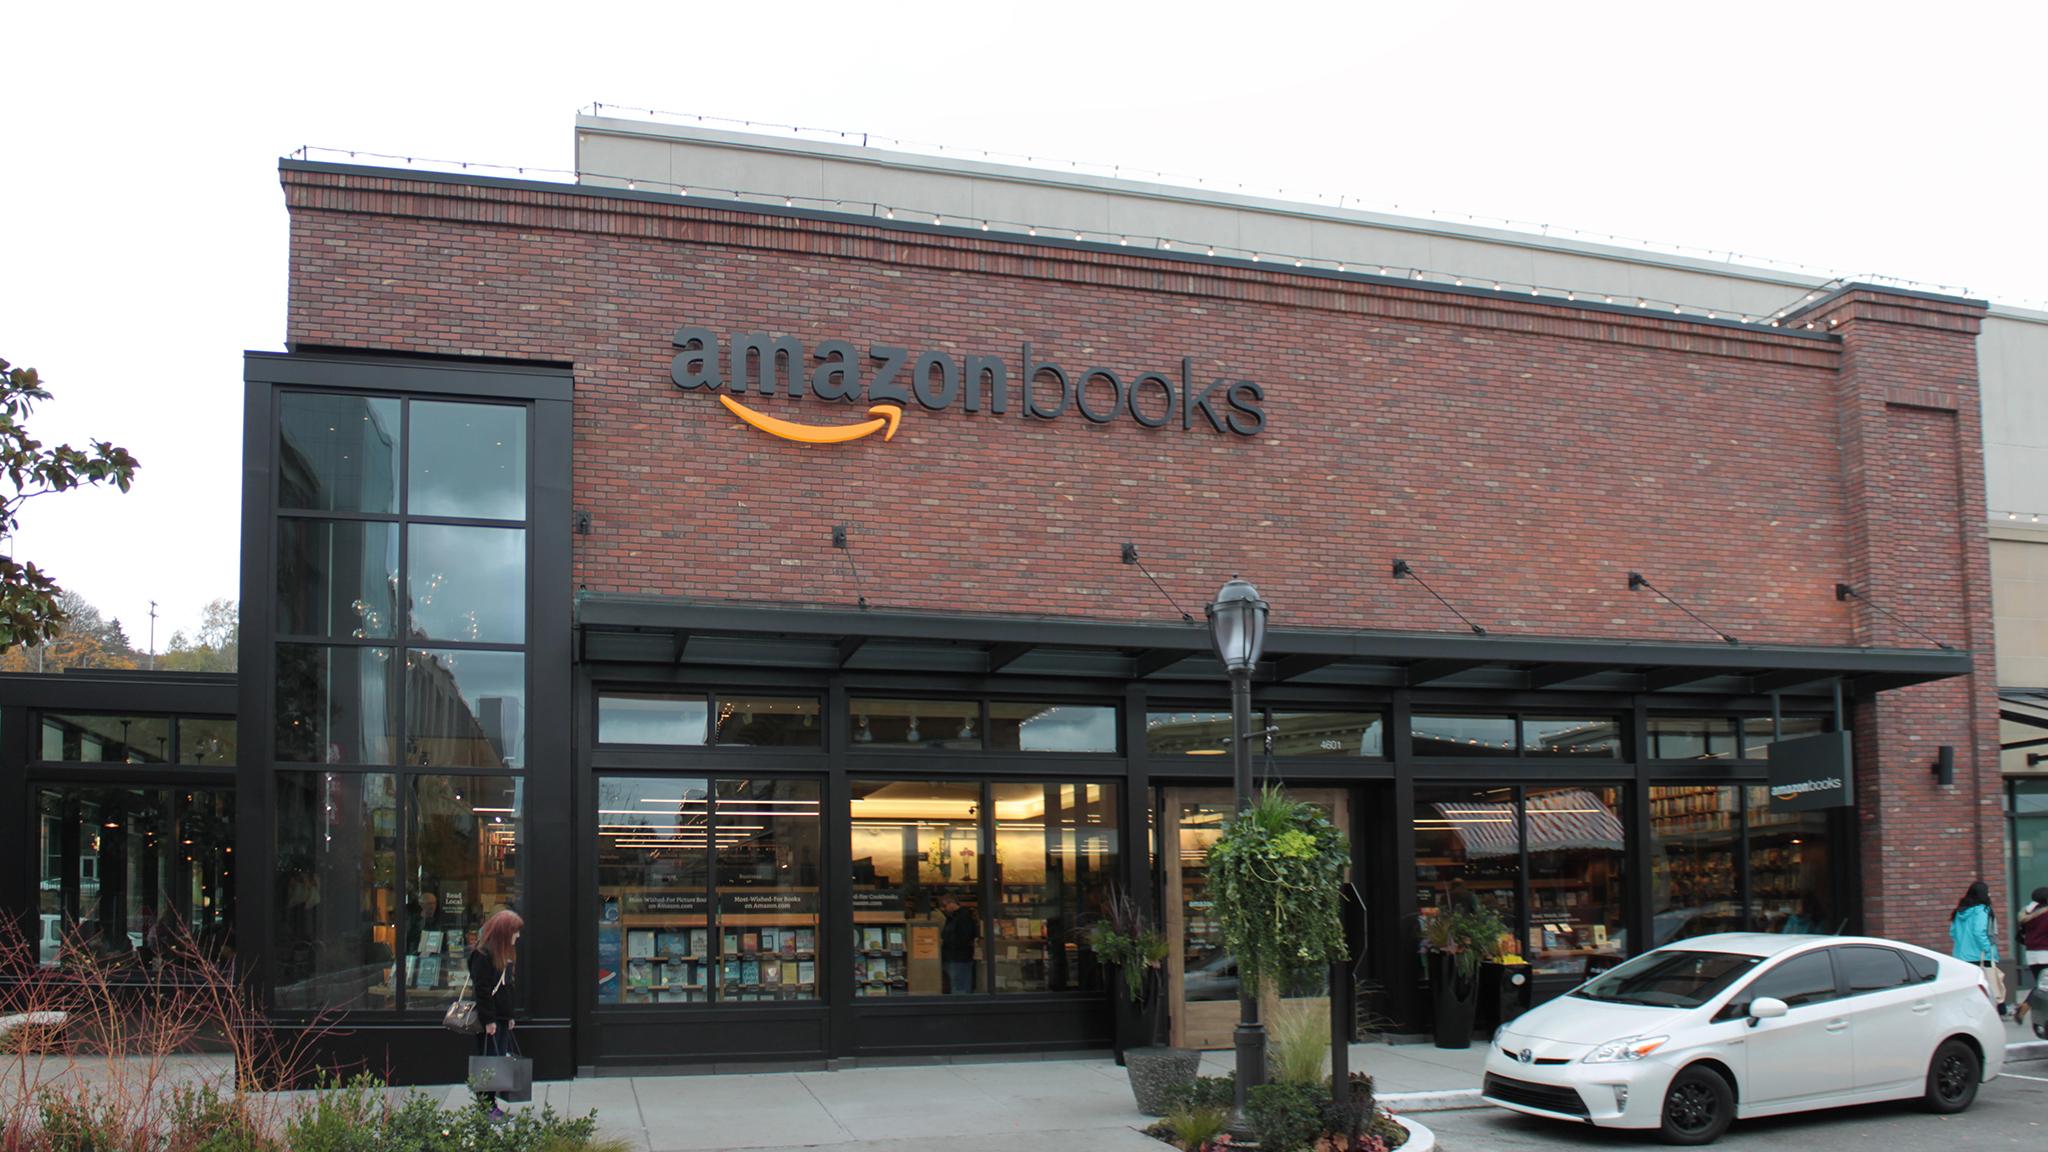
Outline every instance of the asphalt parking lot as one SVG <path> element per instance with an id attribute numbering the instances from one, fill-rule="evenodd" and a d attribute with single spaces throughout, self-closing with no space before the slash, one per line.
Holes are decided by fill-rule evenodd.
<path id="1" fill-rule="evenodd" d="M 1960 1115 L 1936 1116 L 1922 1112 L 1912 1103 L 1874 1105 L 1739 1122 L 1713 1147 L 1736 1149 L 1868 1150 L 1872 1148 L 1980 1149 L 2048 1147 L 2048 1061 L 2031 1061 L 2010 1066 L 2012 1071 L 1982 1088 L 1974 1106 Z M 1627 1149 L 1664 1147 L 1653 1133 L 1600 1129 L 1522 1116 L 1497 1108 L 1425 1113 L 1416 1117 L 1435 1131 L 1442 1147 L 1452 1152 L 1511 1149 Z"/>

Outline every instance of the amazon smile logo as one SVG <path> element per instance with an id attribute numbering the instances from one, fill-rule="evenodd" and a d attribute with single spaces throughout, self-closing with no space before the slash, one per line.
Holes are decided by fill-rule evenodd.
<path id="1" fill-rule="evenodd" d="M 843 444 L 881 433 L 883 442 L 892 440 L 912 403 L 935 412 L 957 407 L 968 415 L 1002 417 L 1012 412 L 1012 378 L 1018 382 L 1017 407 L 1023 419 L 1056 420 L 1075 412 L 1092 424 L 1107 424 L 1128 418 L 1142 427 L 1251 437 L 1266 426 L 1263 388 L 1252 380 L 1221 377 L 1197 387 L 1191 357 L 1180 357 L 1177 374 L 1145 371 L 1130 375 L 1106 367 L 1090 367 L 1076 375 L 1023 344 L 1014 378 L 1009 360 L 995 355 L 968 355 L 962 361 L 941 350 L 916 353 L 899 346 L 869 343 L 864 350 L 847 340 L 827 339 L 808 350 L 796 338 L 759 333 L 737 335 L 724 345 L 709 328 L 683 327 L 673 337 L 672 381 L 680 391 L 713 390 L 726 410 L 747 425 L 775 437 L 806 444 Z M 867 405 L 864 419 L 797 421 L 767 414 L 740 399 L 752 393 L 765 398 L 783 397 Z"/>

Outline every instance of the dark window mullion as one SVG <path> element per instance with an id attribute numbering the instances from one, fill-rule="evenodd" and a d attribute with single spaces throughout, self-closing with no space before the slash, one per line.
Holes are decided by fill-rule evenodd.
<path id="1" fill-rule="evenodd" d="M 707 906 L 707 952 L 712 944 L 716 943 L 718 962 L 715 972 L 707 968 L 705 980 L 707 994 L 704 1003 L 717 1004 L 725 1002 L 725 989 L 722 976 L 725 958 L 722 940 L 723 917 L 719 899 L 719 860 L 717 831 L 719 794 L 722 777 L 707 775 L 705 779 L 706 793 L 705 817 L 707 865 L 706 872 Z M 687 799 L 686 787 L 683 796 Z"/>
<path id="2" fill-rule="evenodd" d="M 995 825 L 992 801 L 992 782 L 985 778 L 980 783 L 980 850 L 983 867 L 980 925 L 983 935 L 983 994 L 993 995 L 996 990 L 996 968 L 994 921 L 1000 895 L 995 848 Z"/>

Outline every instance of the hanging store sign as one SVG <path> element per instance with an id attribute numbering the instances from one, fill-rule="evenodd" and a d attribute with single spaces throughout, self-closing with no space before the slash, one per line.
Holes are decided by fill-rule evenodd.
<path id="1" fill-rule="evenodd" d="M 1127 418 L 1146 428 L 1196 430 L 1250 437 L 1266 426 L 1263 387 L 1250 380 L 1221 377 L 1197 386 L 1192 358 L 1182 357 L 1176 375 L 1144 370 L 1128 377 L 1111 368 L 1091 367 L 1077 374 L 1023 346 L 1013 377 L 1011 362 L 1000 356 L 970 355 L 960 360 L 948 353 L 872 343 L 863 350 L 850 341 L 829 339 L 808 350 L 796 338 L 759 333 L 737 335 L 724 343 L 709 328 L 683 327 L 673 335 L 672 380 L 678 389 L 720 392 L 719 401 L 741 421 L 773 436 L 806 444 L 846 443 L 878 433 L 890 441 L 911 405 L 935 412 L 957 407 L 969 415 L 1005 416 L 1012 410 L 1012 379 L 1016 380 L 1016 408 L 1025 419 L 1055 420 L 1074 412 L 1091 423 L 1108 424 Z M 769 416 L 737 398 L 751 394 L 867 405 L 861 420 L 807 422 Z"/>
<path id="2" fill-rule="evenodd" d="M 1779 811 L 1805 811 L 1848 806 L 1854 803 L 1849 733 L 1831 732 L 1801 738 L 1774 742 L 1768 746 L 1770 808 Z"/>

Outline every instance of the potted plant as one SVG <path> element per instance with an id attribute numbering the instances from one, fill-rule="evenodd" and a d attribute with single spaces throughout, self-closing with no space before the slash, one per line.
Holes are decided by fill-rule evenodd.
<path id="1" fill-rule="evenodd" d="M 1162 968 L 1168 953 L 1168 943 L 1135 899 L 1123 891 L 1111 889 L 1103 916 L 1087 929 L 1088 946 L 1105 969 L 1107 989 L 1112 1002 L 1114 1025 L 1113 1051 L 1117 1064 L 1123 1065 L 1127 1049 L 1157 1045 L 1164 1015 Z"/>
<path id="2" fill-rule="evenodd" d="M 1506 927 L 1496 912 L 1476 904 L 1443 908 L 1422 922 L 1422 940 L 1433 994 L 1435 1043 L 1438 1048 L 1461 1049 L 1470 1047 L 1478 1000 L 1480 963 L 1494 956 Z"/>
<path id="3" fill-rule="evenodd" d="M 1341 914 L 1341 884 L 1351 856 L 1346 840 L 1317 806 L 1290 798 L 1277 786 L 1269 785 L 1229 823 L 1208 852 L 1209 884 L 1227 950 L 1236 958 L 1239 977 L 1254 995 L 1270 982 L 1279 983 L 1292 973 L 1321 967 L 1348 958 Z"/>

